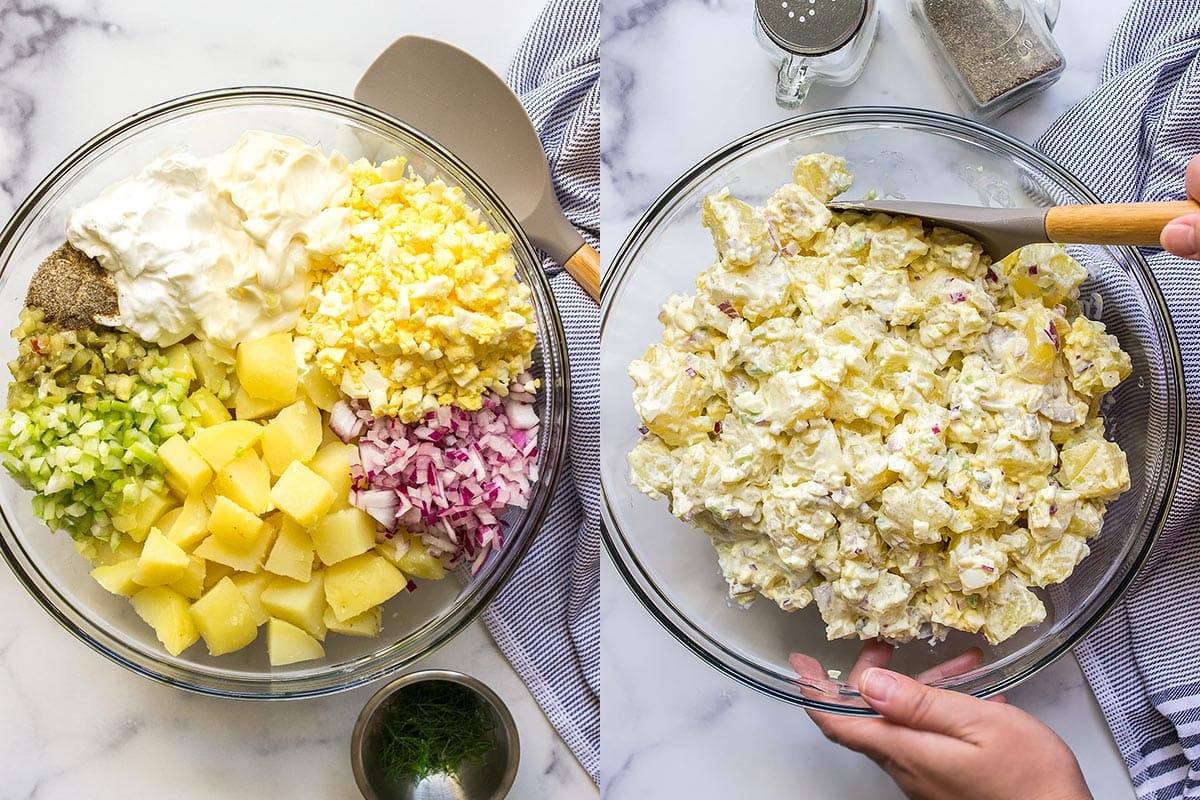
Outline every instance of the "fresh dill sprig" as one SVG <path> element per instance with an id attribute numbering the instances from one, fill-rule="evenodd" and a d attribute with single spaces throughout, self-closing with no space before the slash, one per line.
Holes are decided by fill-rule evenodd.
<path id="1" fill-rule="evenodd" d="M 388 778 L 394 781 L 409 780 L 420 781 L 435 774 L 457 775 L 465 764 L 482 762 L 495 743 L 494 725 L 479 697 L 469 688 L 450 681 L 423 681 L 407 687 L 390 705 L 381 722 L 380 764 Z"/>

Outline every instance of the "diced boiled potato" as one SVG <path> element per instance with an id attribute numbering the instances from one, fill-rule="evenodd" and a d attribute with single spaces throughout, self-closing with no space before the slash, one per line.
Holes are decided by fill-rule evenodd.
<path id="1" fill-rule="evenodd" d="M 230 421 L 232 417 L 229 411 L 209 388 L 201 387 L 188 397 L 197 410 L 199 423 L 203 427 L 211 427 L 223 422 Z"/>
<path id="2" fill-rule="evenodd" d="M 209 511 L 200 495 L 193 494 L 188 496 L 173 523 L 168 526 L 160 526 L 169 540 L 185 550 L 190 550 L 208 534 L 207 525 L 209 517 Z"/>
<path id="3" fill-rule="evenodd" d="M 239 420 L 255 420 L 270 417 L 286 406 L 288 402 L 255 398 L 250 395 L 244 388 L 240 387 L 236 391 L 234 397 L 234 413 Z"/>
<path id="4" fill-rule="evenodd" d="M 381 629 L 382 608 L 377 606 L 344 621 L 339 621 L 332 608 L 327 606 L 324 615 L 323 619 L 327 628 L 330 632 L 353 636 L 372 637 L 377 636 Z"/>
<path id="5" fill-rule="evenodd" d="M 189 557 L 189 563 L 183 574 L 169 585 L 173 589 L 188 598 L 194 600 L 201 597 L 205 588 L 205 584 L 207 561 L 201 557 L 193 555 Z"/>
<path id="6" fill-rule="evenodd" d="M 298 382 L 298 370 L 291 335 L 287 333 L 277 333 L 239 344 L 236 357 L 236 371 L 241 387 L 253 398 L 277 401 L 284 404 L 293 402 L 296 398 Z"/>
<path id="7" fill-rule="evenodd" d="M 314 552 L 314 545 L 307 530 L 289 517 L 283 516 L 279 534 L 263 568 L 270 573 L 287 577 L 300 581 L 308 581 L 311 575 Z"/>
<path id="8" fill-rule="evenodd" d="M 350 463 L 350 455 L 357 449 L 354 445 L 335 441 L 321 446 L 307 466 L 326 480 L 333 489 L 336 496 L 334 508 L 348 506 L 351 486 Z"/>
<path id="9" fill-rule="evenodd" d="M 325 597 L 335 616 L 341 621 L 345 621 L 383 603 L 403 590 L 407 584 L 407 578 L 378 553 L 370 552 L 345 560 L 326 569 Z"/>
<path id="10" fill-rule="evenodd" d="M 193 340 L 186 345 L 199 381 L 202 386 L 209 389 L 218 398 L 224 397 L 228 389 L 229 367 L 217 361 L 209 352 L 205 344 L 198 340 Z"/>
<path id="11" fill-rule="evenodd" d="M 116 530 L 126 534 L 136 542 L 143 542 L 150 529 L 164 514 L 176 505 L 169 492 L 157 492 L 145 490 L 142 498 L 132 509 L 120 514 L 113 515 L 111 519 Z"/>
<path id="12" fill-rule="evenodd" d="M 209 536 L 196 547 L 194 554 L 242 572 L 257 572 L 261 569 L 264 558 L 271 547 L 278 532 L 278 523 L 268 516 L 258 538 L 247 548 L 240 548 L 227 544 L 215 535 Z"/>
<path id="13" fill-rule="evenodd" d="M 323 647 L 318 641 L 303 630 L 289 622 L 272 617 L 267 624 L 267 643 L 269 659 L 272 666 L 280 666 L 323 657 L 325 655 Z"/>
<path id="14" fill-rule="evenodd" d="M 204 583 L 204 589 L 207 590 L 211 588 L 223 578 L 227 577 L 231 577 L 239 573 L 231 566 L 212 560 L 206 559 L 206 571 Z"/>
<path id="15" fill-rule="evenodd" d="M 323 639 L 326 631 L 323 619 L 325 606 L 324 583 L 324 574 L 316 570 L 307 582 L 296 581 L 285 577 L 274 577 L 262 593 L 261 598 L 264 609 L 274 616 L 297 625 L 311 635 L 319 639 Z"/>
<path id="16" fill-rule="evenodd" d="M 265 427 L 262 440 L 263 456 L 273 475 L 280 476 L 293 461 L 308 462 L 316 453 L 322 439 L 322 423 L 320 411 L 308 400 L 302 399 L 281 410 Z"/>
<path id="17" fill-rule="evenodd" d="M 168 363 L 168 367 L 179 380 L 186 381 L 190 384 L 195 379 L 196 375 L 191 356 L 186 346 L 181 343 L 177 343 L 168 347 L 163 351 Z"/>
<path id="18" fill-rule="evenodd" d="M 1063 449 L 1060 454 L 1060 480 L 1083 498 L 1110 499 L 1129 489 L 1130 479 L 1126 455 L 1116 443 L 1101 439 L 1090 439 Z"/>
<path id="19" fill-rule="evenodd" d="M 200 496 L 205 505 L 210 514 L 212 509 L 215 505 L 218 494 L 214 486 L 211 484 L 204 489 Z"/>
<path id="20" fill-rule="evenodd" d="M 72 541 L 73 547 L 86 559 L 95 566 L 106 566 L 137 558 L 140 554 L 141 548 L 141 543 L 126 535 L 116 537 L 117 541 L 115 548 L 108 542 L 90 537 Z"/>
<path id="21" fill-rule="evenodd" d="M 270 616 L 262 605 L 261 594 L 273 578 L 270 573 L 262 572 L 254 574 L 242 572 L 233 574 L 230 578 L 242 593 L 253 611 L 256 625 L 263 625 Z"/>
<path id="22" fill-rule="evenodd" d="M 292 462 L 277 481 L 271 491 L 271 498 L 277 507 L 297 522 L 307 528 L 314 526 L 330 507 L 335 499 L 332 487 L 322 478 L 300 462 Z"/>
<path id="23" fill-rule="evenodd" d="M 252 514 L 263 514 L 275 508 L 270 496 L 271 474 L 263 460 L 253 451 L 248 451 L 234 459 L 217 471 L 214 484 L 220 494 L 234 501 Z"/>
<path id="24" fill-rule="evenodd" d="M 159 586 L 143 589 L 132 596 L 130 602 L 137 614 L 149 625 L 153 628 L 158 639 L 171 655 L 177 655 L 199 639 L 199 632 L 189 610 L 189 602 L 183 595 L 167 587 Z"/>
<path id="25" fill-rule="evenodd" d="M 91 576 L 103 587 L 110 592 L 124 596 L 131 596 L 144 588 L 132 579 L 139 560 L 135 558 L 109 565 L 98 566 L 91 571 Z"/>
<path id="26" fill-rule="evenodd" d="M 204 639 L 210 654 L 215 656 L 238 650 L 252 642 L 257 636 L 257 627 L 251 607 L 231 579 L 227 577 L 220 581 L 191 606 L 191 616 L 200 634 Z"/>
<path id="27" fill-rule="evenodd" d="M 253 447 L 263 434 L 263 427 L 255 422 L 239 419 L 225 422 L 197 431 L 191 440 L 192 445 L 214 470 L 218 470 Z"/>
<path id="28" fill-rule="evenodd" d="M 198 493 L 212 480 L 213 470 L 192 444 L 179 435 L 175 435 L 159 446 L 158 452 L 169 477 L 174 479 L 173 485 L 181 488 L 183 495 Z"/>
<path id="29" fill-rule="evenodd" d="M 395 555 L 398 548 L 394 542 L 384 542 L 379 544 L 378 549 L 390 562 L 407 575 L 418 578 L 434 580 L 439 580 L 445 577 L 446 573 L 445 567 L 440 559 L 430 554 L 427 546 L 416 536 L 407 533 L 408 548 L 401 557 Z"/>
<path id="30" fill-rule="evenodd" d="M 349 507 L 332 513 L 322 519 L 311 531 L 311 538 L 318 557 L 325 565 L 331 565 L 370 550 L 376 544 L 376 522 L 372 517 L 356 507 Z"/>
<path id="31" fill-rule="evenodd" d="M 246 550 L 262 535 L 264 524 L 263 520 L 234 501 L 222 495 L 217 499 L 207 523 L 208 530 L 230 548 Z"/>
<path id="32" fill-rule="evenodd" d="M 171 509 L 161 516 L 156 522 L 154 527 L 165 533 L 174 525 L 182 513 L 182 506 Z"/>
<path id="33" fill-rule="evenodd" d="M 336 387 L 321 373 L 320 369 L 314 366 L 310 366 L 301 377 L 301 386 L 307 396 L 313 404 L 323 411 L 329 412 L 342 397 Z"/>
<path id="34" fill-rule="evenodd" d="M 151 528 L 132 576 L 137 583 L 145 587 L 170 584 L 181 577 L 189 565 L 189 555 L 179 547 L 171 542 L 156 528 Z"/>

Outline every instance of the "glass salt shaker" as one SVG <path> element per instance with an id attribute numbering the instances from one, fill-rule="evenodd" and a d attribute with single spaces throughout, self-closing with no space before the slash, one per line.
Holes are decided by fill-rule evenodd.
<path id="1" fill-rule="evenodd" d="M 811 86 L 818 82 L 836 86 L 850 85 L 861 75 L 875 38 L 878 24 L 878 8 L 875 0 L 755 0 L 757 39 L 778 64 L 778 76 L 775 93 L 776 103 L 785 108 L 797 108 L 804 100 Z"/>
<path id="2" fill-rule="evenodd" d="M 990 118 L 1010 109 L 1056 81 L 1065 67 L 1065 59 L 1050 33 L 1058 14 L 1059 0 L 909 0 L 910 10 L 938 63 L 939 70 L 965 110 L 978 117 Z"/>

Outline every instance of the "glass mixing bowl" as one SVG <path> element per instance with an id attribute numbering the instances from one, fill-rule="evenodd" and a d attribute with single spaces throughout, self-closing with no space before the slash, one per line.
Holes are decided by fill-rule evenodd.
<path id="1" fill-rule="evenodd" d="M 790 614 L 761 598 L 748 610 L 731 604 L 708 536 L 670 515 L 666 501 L 653 501 L 632 487 L 626 455 L 640 437 L 626 367 L 661 337 L 658 309 L 671 293 L 693 293 L 696 275 L 714 261 L 712 238 L 700 224 L 703 196 L 727 186 L 738 198 L 759 206 L 791 176 L 792 163 L 803 154 L 826 152 L 846 157 L 856 182 L 846 197 L 859 197 L 871 190 L 888 197 L 1005 207 L 1097 202 L 1097 198 L 1071 174 L 1026 145 L 979 124 L 933 112 L 879 108 L 837 110 L 790 119 L 752 133 L 704 159 L 666 190 L 639 220 L 613 260 L 604 285 L 601 361 L 603 442 L 601 462 L 606 546 L 621 573 L 648 610 L 682 643 L 714 667 L 761 692 L 805 706 L 842 713 L 870 714 L 848 679 L 863 644 L 856 640 L 828 641 L 815 605 Z M 1142 255 L 1129 248 L 1077 247 L 1071 251 L 1091 272 L 1080 293 L 1088 315 L 1102 319 L 1132 358 L 1133 374 L 1110 395 L 1104 407 L 1109 434 L 1128 454 L 1131 488 L 1108 508 L 1102 531 L 1090 542 L 1092 552 L 1065 583 L 1039 592 L 1048 610 L 1045 621 L 994 647 L 981 637 L 955 632 L 938 645 L 917 641 L 897 647 L 891 667 L 914 676 L 978 645 L 985 653 L 981 666 L 931 682 L 980 696 L 994 695 L 1029 677 L 1074 646 L 1103 617 L 1130 584 L 1162 526 L 1179 475 L 1182 440 L 1183 383 L 1179 347 L 1162 297 Z M 789 653 L 802 653 L 818 661 L 829 677 L 799 679 L 789 664 Z"/>
<path id="2" fill-rule="evenodd" d="M 536 409 L 542 422 L 539 461 L 540 475 L 527 508 L 510 511 L 508 540 L 473 579 L 460 568 L 441 581 L 422 581 L 415 592 L 401 594 L 384 606 L 383 631 L 379 638 L 328 636 L 325 659 L 271 668 L 261 641 L 233 654 L 210 658 L 201 642 L 176 657 L 168 655 L 125 598 L 111 595 L 88 576 L 90 565 L 76 553 L 67 533 L 52 533 L 32 515 L 29 492 L 19 488 L 7 473 L 0 473 L 0 552 L 29 592 L 65 628 L 94 649 L 138 673 L 169 684 L 208 694 L 257 698 L 307 697 L 346 689 L 404 667 L 436 649 L 466 627 L 499 591 L 527 550 L 548 509 L 564 455 L 568 405 L 567 350 L 558 311 L 540 261 L 519 226 L 497 195 L 461 161 L 427 136 L 400 121 L 349 99 L 294 89 L 240 88 L 189 96 L 159 105 L 123 120 L 79 148 L 40 183 L 0 233 L 0 319 L 15 322 L 30 278 L 40 261 L 63 240 L 66 217 L 72 208 L 96 196 L 107 185 L 129 176 L 167 149 L 182 146 L 199 155 L 215 154 L 233 144 L 245 130 L 258 129 L 287 134 L 354 159 L 361 156 L 376 162 L 402 154 L 418 174 L 462 187 L 468 203 L 480 209 L 493 226 L 511 236 L 519 278 L 531 287 L 537 325 L 534 371 L 543 382 Z M 0 341 L 0 355 L 5 363 L 16 355 L 15 342 L 6 333 Z"/>

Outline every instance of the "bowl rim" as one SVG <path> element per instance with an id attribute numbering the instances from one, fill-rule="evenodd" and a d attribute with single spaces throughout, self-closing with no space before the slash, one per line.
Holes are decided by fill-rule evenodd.
<path id="1" fill-rule="evenodd" d="M 560 311 L 539 254 L 531 244 L 522 226 L 498 194 L 468 165 L 437 140 L 403 120 L 351 98 L 303 88 L 277 85 L 249 85 L 227 87 L 186 94 L 146 107 L 107 126 L 68 154 L 29 192 L 0 229 L 0 254 L 18 239 L 19 229 L 53 187 L 100 147 L 150 121 L 180 113 L 198 113 L 240 104 L 296 102 L 306 109 L 326 112 L 349 119 L 363 118 L 402 144 L 404 136 L 412 138 L 464 178 L 463 184 L 493 207 L 480 210 L 501 218 L 511 231 L 512 249 L 534 264 L 528 275 L 535 306 L 544 305 L 543 325 L 552 341 L 537 344 L 558 358 L 543 358 L 544 382 L 551 381 L 562 402 L 554 408 L 548 406 L 540 430 L 553 438 L 538 444 L 546 463 L 539 465 L 538 490 L 530 499 L 520 537 L 510 531 L 504 545 L 496 554 L 501 560 L 490 576 L 489 586 L 467 588 L 439 619 L 428 621 L 386 649 L 393 649 L 402 641 L 414 640 L 419 646 L 401 658 L 397 652 L 383 658 L 378 651 L 307 674 L 276 678 L 268 671 L 249 677 L 199 669 L 195 666 L 165 662 L 159 652 L 148 658 L 66 601 L 67 605 L 92 631 L 82 629 L 29 575 L 14 547 L 19 537 L 0 507 L 0 556 L 33 599 L 72 636 L 122 667 L 157 682 L 201 695 L 252 700 L 281 700 L 320 696 L 348 690 L 401 670 L 439 649 L 476 621 L 517 570 L 546 520 L 565 461 L 571 414 L 571 387 L 569 355 Z M 153 667 L 165 666 L 169 675 Z"/>
<path id="2" fill-rule="evenodd" d="M 601 343 L 617 286 L 623 285 L 636 260 L 631 257 L 647 230 L 689 184 L 749 146 L 780 138 L 789 130 L 797 135 L 818 132 L 830 125 L 862 123 L 902 123 L 909 129 L 944 135 L 970 135 L 972 144 L 990 145 L 1014 151 L 1090 203 L 1101 203 L 1100 198 L 1065 167 L 1021 140 L 980 122 L 935 110 L 893 106 L 868 105 L 842 107 L 784 118 L 756 129 L 712 151 L 681 174 L 650 204 L 627 233 L 602 281 Z M 1082 641 L 1122 599 L 1146 563 L 1152 547 L 1161 534 L 1181 476 L 1186 399 L 1182 357 L 1170 312 L 1150 266 L 1137 248 L 1121 247 L 1142 274 L 1149 299 L 1157 310 L 1160 335 L 1166 340 L 1164 359 L 1172 364 L 1168 383 L 1173 385 L 1175 401 L 1165 425 L 1175 434 L 1174 457 L 1147 538 L 1112 592 L 1071 635 L 1065 636 L 1036 661 L 1019 673 L 1002 676 L 995 684 L 969 693 L 982 699 L 1000 694 L 1043 670 Z M 756 671 L 763 669 L 691 624 L 692 637 L 675 620 L 690 620 L 659 589 L 627 542 L 618 524 L 608 485 L 601 471 L 601 531 L 605 549 L 624 582 L 649 613 L 677 641 L 711 667 L 759 693 L 802 707 L 849 716 L 880 716 L 873 709 L 828 703 L 791 693 L 765 683 L 726 660 L 715 657 L 698 639 L 705 639 L 720 652 Z M 802 689 L 808 685 L 797 677 L 789 681 Z M 842 696 L 858 696 L 854 689 L 842 688 Z"/>
<path id="3" fill-rule="evenodd" d="M 367 775 L 363 749 L 368 726 L 385 703 L 398 692 L 414 684 L 430 681 L 442 681 L 461 685 L 473 691 L 495 711 L 505 732 L 509 746 L 505 771 L 493 798 L 504 798 L 515 780 L 520 760 L 520 741 L 518 729 L 508 706 L 493 689 L 475 677 L 460 671 L 447 669 L 424 669 L 403 674 L 380 688 L 371 696 L 358 715 L 351 736 L 351 761 L 353 773 L 360 792 L 369 800 L 377 797 Z"/>

